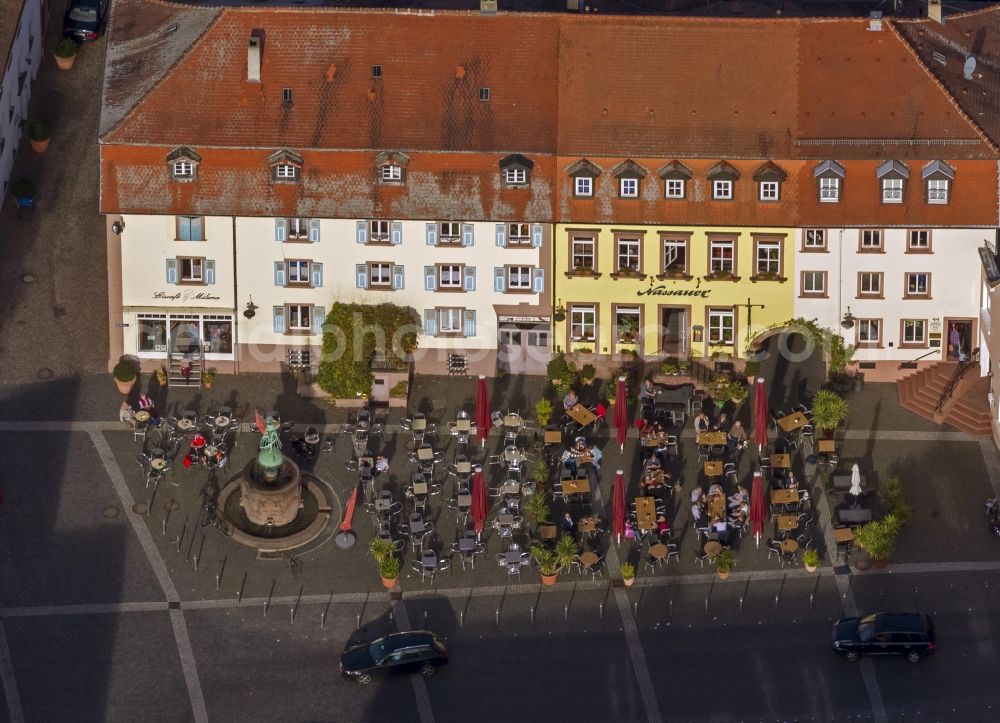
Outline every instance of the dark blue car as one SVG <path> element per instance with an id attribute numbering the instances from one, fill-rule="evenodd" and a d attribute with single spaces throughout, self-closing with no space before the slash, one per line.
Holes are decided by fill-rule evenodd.
<path id="1" fill-rule="evenodd" d="M 90 41 L 98 38 L 104 26 L 110 6 L 110 0 L 70 0 L 65 11 L 64 20 L 63 35 L 78 41 Z"/>
<path id="2" fill-rule="evenodd" d="M 340 658 L 340 671 L 343 677 L 364 685 L 368 685 L 376 674 L 420 672 L 424 676 L 434 675 L 437 667 L 448 664 L 448 654 L 445 640 L 429 631 L 411 631 L 388 635 L 369 643 L 347 646 Z"/>

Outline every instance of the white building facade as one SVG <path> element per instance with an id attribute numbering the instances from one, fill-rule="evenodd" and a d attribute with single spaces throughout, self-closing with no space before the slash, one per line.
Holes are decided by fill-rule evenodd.
<path id="1" fill-rule="evenodd" d="M 22 126 L 26 125 L 33 81 L 37 75 L 42 56 L 43 11 L 44 7 L 41 0 L 1 0 L 0 5 L 0 57 L 4 59 L 3 73 L 0 77 L 0 198 L 5 197 L 15 159 L 23 133 Z"/>

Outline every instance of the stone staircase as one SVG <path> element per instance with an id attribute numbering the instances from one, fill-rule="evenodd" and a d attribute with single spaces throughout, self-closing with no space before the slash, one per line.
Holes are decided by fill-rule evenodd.
<path id="1" fill-rule="evenodd" d="M 176 353 L 168 353 L 167 365 L 168 379 L 168 385 L 176 387 L 186 386 L 195 387 L 200 387 L 202 383 L 202 372 L 205 367 L 203 354 L 191 355 L 189 359 L 191 370 L 189 381 L 185 379 L 181 371 L 183 364 L 184 356 Z"/>
<path id="2" fill-rule="evenodd" d="M 958 366 L 958 362 L 947 361 L 925 367 L 917 372 L 901 379 L 897 383 L 898 400 L 900 405 L 920 416 L 940 424 L 947 424 L 974 436 L 990 436 L 992 432 L 987 396 L 990 385 L 988 377 L 978 377 L 974 369 L 967 372 L 941 410 L 936 410 L 942 393 L 948 385 Z"/>

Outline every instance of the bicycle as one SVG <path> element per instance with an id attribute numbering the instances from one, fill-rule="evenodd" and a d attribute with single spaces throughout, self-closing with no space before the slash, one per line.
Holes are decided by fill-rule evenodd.
<path id="1" fill-rule="evenodd" d="M 202 528 L 210 526 L 214 527 L 220 531 L 226 536 L 232 536 L 234 528 L 232 524 L 225 515 L 224 511 L 219 509 L 215 497 L 203 491 L 202 494 L 203 501 L 200 518 L 200 525 Z"/>

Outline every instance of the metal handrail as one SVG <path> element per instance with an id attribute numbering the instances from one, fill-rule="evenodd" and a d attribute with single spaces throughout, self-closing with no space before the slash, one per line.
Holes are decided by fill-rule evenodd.
<path id="1" fill-rule="evenodd" d="M 980 352 L 979 348 L 975 348 L 965 361 L 959 363 L 948 384 L 942 392 L 939 399 L 936 411 L 940 412 L 947 401 L 951 396 L 964 375 L 974 365 L 978 364 Z"/>
<path id="2" fill-rule="evenodd" d="M 916 362 L 922 359 L 932 355 L 938 354 L 940 351 L 939 349 L 935 348 L 916 358 L 899 363 L 901 364 L 896 369 L 903 369 L 903 364 Z"/>

